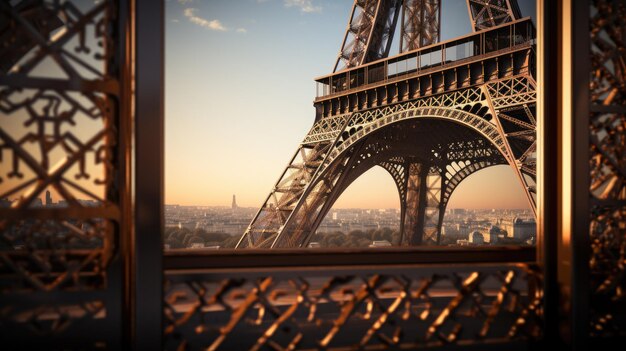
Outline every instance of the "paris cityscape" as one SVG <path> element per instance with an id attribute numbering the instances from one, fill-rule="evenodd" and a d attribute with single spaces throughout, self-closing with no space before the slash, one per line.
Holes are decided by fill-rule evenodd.
<path id="1" fill-rule="evenodd" d="M 163 238 L 165 249 L 292 248 L 371 247 L 437 245 L 444 246 L 533 245 L 535 241 L 536 104 L 533 49 L 535 32 L 531 6 L 524 4 L 522 12 L 484 32 L 466 20 L 466 4 L 449 2 L 426 11 L 434 27 L 431 37 L 415 37 L 411 22 L 400 24 L 401 34 L 391 49 L 392 36 L 386 37 L 386 49 L 370 57 L 349 42 L 358 42 L 370 28 L 363 24 L 362 33 L 346 31 L 337 57 L 335 44 L 323 50 L 312 50 L 304 60 L 282 66 L 282 77 L 255 70 L 256 79 L 231 87 L 247 99 L 245 104 L 225 94 L 222 84 L 196 86 L 198 74 L 224 79 L 220 64 L 192 68 L 181 41 L 170 41 L 171 68 L 168 74 L 167 102 L 169 119 L 166 138 L 165 228 Z M 67 191 L 41 189 L 30 197 L 30 207 L 62 208 L 70 206 L 99 207 L 107 196 L 105 187 L 79 172 L 71 185 L 84 193 L 68 202 Z M 204 43 L 206 31 L 182 27 L 186 17 L 192 26 L 207 23 L 200 15 L 210 13 L 179 3 L 175 6 L 185 18 L 170 18 L 171 33 L 187 32 Z M 326 28 L 328 38 L 342 32 L 350 3 L 333 4 L 333 18 L 323 19 L 334 26 Z M 252 33 L 241 27 L 230 38 L 214 37 L 215 44 L 226 45 L 235 38 L 244 41 Z M 275 104 L 272 109 L 258 109 L 261 90 L 265 101 L 294 101 L 294 106 Z M 267 89 L 258 83 L 277 80 L 294 85 L 293 89 Z M 271 147 L 258 143 L 265 148 L 260 156 L 250 140 L 272 140 Z M 23 200 L 0 198 L 0 207 L 18 207 Z M 234 194 L 230 205 L 222 201 L 232 191 L 243 198 L 239 206 Z M 188 103 L 190 98 L 197 102 L 211 101 L 211 109 Z M 219 61 L 231 69 L 230 51 Z M 309 24 L 297 23 L 302 31 L 317 30 Z M 450 22 L 438 23 L 441 11 Z M 367 186 L 355 192 L 353 182 Z M 392 33 L 393 21 L 383 33 Z M 286 11 L 284 21 L 293 20 Z M 20 174 L 15 164 L 12 174 Z M 313 109 L 310 104 L 314 86 Z"/>
<path id="2" fill-rule="evenodd" d="M 234 194 L 231 206 L 205 206 L 165 205 L 165 216 L 164 249 L 234 249 L 258 210 L 254 207 L 239 207 Z M 468 209 L 452 208 L 446 210 L 442 227 L 440 246 L 517 245 L 534 245 L 536 236 L 536 224 L 530 209 Z M 316 231 L 307 247 L 312 249 L 319 248 L 369 248 L 399 246 L 400 234 L 399 225 L 402 212 L 396 208 L 363 209 L 355 208 L 331 209 Z M 69 204 L 64 200 L 55 200 L 48 190 L 44 200 L 36 199 L 33 208 L 65 208 Z M 97 237 L 89 241 L 72 244 L 81 247 L 96 245 L 100 241 Z M 91 200 L 79 200 L 81 205 L 87 207 L 98 207 L 101 203 Z M 6 198 L 0 200 L 0 207 L 10 207 L 14 201 Z"/>
<path id="3" fill-rule="evenodd" d="M 165 249 L 233 249 L 259 209 L 252 207 L 238 207 L 234 196 L 232 206 L 193 206 L 165 205 L 166 225 L 164 240 Z M 442 228 L 442 237 L 440 245 L 451 246 L 502 245 L 535 245 L 536 224 L 531 211 L 527 209 L 458 209 L 447 209 Z M 400 210 L 392 208 L 386 209 L 332 209 L 319 227 L 309 243 L 308 248 L 365 247 L 375 247 L 396 246 L 399 239 Z"/>
<path id="4" fill-rule="evenodd" d="M 576 351 L 620 345 L 626 336 L 626 0 L 246 0 L 6 0 L 0 2 L 0 326 L 2 349 L 127 350 L 528 350 L 545 347 Z"/>
<path id="5" fill-rule="evenodd" d="M 233 8 L 207 5 L 206 9 L 171 3 L 173 9 L 182 10 L 185 17 L 171 17 L 171 36 L 191 35 L 196 42 L 234 49 L 204 53 L 217 61 L 212 65 L 199 65 L 186 54 L 183 40 L 170 40 L 167 100 L 166 166 L 165 229 L 163 240 L 166 249 L 258 249 L 414 246 L 534 245 L 536 209 L 536 126 L 535 31 L 533 2 L 524 2 L 511 13 L 500 15 L 512 19 L 483 28 L 483 19 L 472 25 L 466 2 L 450 1 L 423 10 L 432 26 L 431 36 L 418 35 L 410 16 L 380 22 L 380 35 L 361 43 L 371 32 L 360 2 L 328 2 L 325 7 L 302 9 L 297 21 L 291 12 L 297 8 L 269 2 L 257 7 L 274 17 L 278 12 L 294 32 L 274 33 L 289 44 L 293 56 L 282 62 L 280 71 L 268 69 L 285 56 L 278 51 L 264 49 L 253 66 L 245 64 L 232 42 L 250 43 L 257 23 L 234 20 L 211 34 L 206 15 Z M 308 45 L 295 32 L 334 40 Z M 211 77 L 217 84 L 204 84 L 197 76 Z M 190 31 L 188 20 L 200 27 Z M 302 20 L 320 15 L 317 22 Z M 389 15 L 399 14 L 394 6 Z"/>

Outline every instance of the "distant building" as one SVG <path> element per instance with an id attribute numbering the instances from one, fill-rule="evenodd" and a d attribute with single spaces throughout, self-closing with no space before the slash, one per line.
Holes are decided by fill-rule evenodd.
<path id="1" fill-rule="evenodd" d="M 490 228 L 489 233 L 489 242 L 490 244 L 494 244 L 497 243 L 499 235 L 501 235 L 501 231 L 502 232 L 498 226 L 496 225 L 494 225 Z"/>
<path id="2" fill-rule="evenodd" d="M 317 231 L 320 232 L 328 232 L 341 231 L 342 229 L 341 225 L 338 223 L 329 223 L 323 222 L 319 227 Z"/>
<path id="3" fill-rule="evenodd" d="M 524 220 L 520 218 L 516 218 L 514 225 L 514 238 L 523 240 L 527 240 L 535 237 L 536 233 L 536 222 L 532 219 L 528 220 Z"/>
<path id="4" fill-rule="evenodd" d="M 469 236 L 468 240 L 469 239 L 468 241 L 473 244 L 484 244 L 484 238 L 483 234 L 477 231 L 475 231 Z"/>
<path id="5" fill-rule="evenodd" d="M 536 222 L 532 219 L 523 219 L 519 217 L 516 217 L 511 220 L 504 220 L 503 224 L 508 235 L 508 237 L 520 240 L 525 241 L 536 236 Z"/>
<path id="6" fill-rule="evenodd" d="M 231 207 L 233 210 L 238 208 L 236 201 L 236 197 L 235 194 L 233 194 Z"/>
<path id="7" fill-rule="evenodd" d="M 51 194 L 49 190 L 47 190 L 45 194 L 45 202 L 46 206 L 49 206 L 53 204 Z"/>
<path id="8" fill-rule="evenodd" d="M 466 222 L 457 223 L 457 225 L 456 229 L 460 237 L 465 237 L 469 236 L 470 232 L 470 224 L 465 221 Z"/>

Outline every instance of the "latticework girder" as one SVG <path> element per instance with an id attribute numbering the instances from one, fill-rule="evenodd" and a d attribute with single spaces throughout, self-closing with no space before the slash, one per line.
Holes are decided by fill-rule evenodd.
<path id="1" fill-rule="evenodd" d="M 506 81 L 500 81 L 490 84 L 486 84 L 484 88 L 488 99 L 488 105 L 492 114 L 498 116 L 494 120 L 501 134 L 506 136 L 506 146 L 515 161 L 514 169 L 532 206 L 533 211 L 536 211 L 536 120 L 535 116 L 536 102 L 536 83 L 531 76 L 519 76 Z"/>
<path id="2" fill-rule="evenodd" d="M 267 239 L 273 238 L 283 226 L 298 200 L 312 179 L 315 172 L 319 167 L 331 144 L 326 142 L 313 145 L 303 145 L 297 150 L 292 159 L 270 193 L 265 202 L 254 218 L 252 223 L 236 247 L 266 247 L 272 243 Z"/>
<path id="3" fill-rule="evenodd" d="M 414 50 L 418 48 L 436 43 L 440 40 L 440 34 L 441 0 L 404 0 L 402 6 L 402 22 L 400 40 L 400 52 L 405 52 Z"/>
<path id="4" fill-rule="evenodd" d="M 400 8 L 401 0 L 355 0 L 353 6 L 348 24 L 342 45 L 334 67 L 334 72 L 364 64 L 388 56 L 396 25 Z"/>
<path id="5" fill-rule="evenodd" d="M 521 13 L 516 0 L 467 0 L 470 19 L 473 31 L 478 31 L 503 24 L 521 18 Z"/>

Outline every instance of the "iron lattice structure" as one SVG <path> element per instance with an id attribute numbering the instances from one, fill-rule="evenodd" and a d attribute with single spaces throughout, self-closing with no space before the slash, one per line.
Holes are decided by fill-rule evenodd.
<path id="1" fill-rule="evenodd" d="M 128 72 L 123 64 L 127 53 L 124 40 L 128 18 L 124 16 L 125 2 L 116 1 L 86 2 L 25 0 L 0 3 L 0 178 L 0 289 L 2 296 L 0 307 L 0 339 L 25 341 L 47 348 L 62 340 L 75 340 L 75 348 L 121 348 L 122 339 L 119 333 L 93 333 L 98 329 L 116 330 L 123 305 L 119 288 L 121 272 L 120 242 L 127 233 L 128 187 L 126 151 L 130 143 L 130 119 L 121 117 L 128 114 Z M 47 203 L 54 194 L 54 204 L 42 203 L 40 199 L 47 191 Z"/>
<path id="2" fill-rule="evenodd" d="M 347 69 L 316 80 L 323 90 L 315 100 L 316 121 L 282 174 L 265 202 L 238 243 L 237 248 L 269 248 L 306 247 L 328 211 L 344 190 L 363 173 L 376 165 L 386 169 L 394 179 L 401 199 L 401 237 L 399 245 L 437 244 L 440 240 L 445 208 L 455 188 L 471 174 L 494 165 L 510 165 L 524 188 L 531 207 L 535 210 L 536 140 L 534 57 L 534 27 L 529 19 L 519 19 L 515 2 L 502 2 L 498 8 L 506 6 L 509 16 L 492 23 L 480 22 L 487 29 L 443 43 L 433 44 L 439 37 L 439 5 L 438 1 L 372 2 L 355 1 L 350 22 L 355 22 L 355 8 L 367 9 L 358 17 L 362 27 L 350 26 L 345 38 L 355 33 L 364 42 L 351 45 L 351 54 L 346 54 L 345 40 L 338 63 L 345 59 Z M 389 46 L 392 18 L 401 5 L 403 9 L 402 37 L 409 48 L 419 47 L 394 57 L 370 62 L 384 54 L 378 48 Z M 468 1 L 468 8 L 475 13 L 476 1 Z M 385 25 L 377 27 L 381 14 L 385 14 Z M 367 39 L 360 34 L 365 28 L 371 29 Z"/>
<path id="3" fill-rule="evenodd" d="M 337 59 L 334 70 L 336 71 L 361 65 L 368 62 L 388 56 L 400 8 L 401 0 L 362 0 L 354 2 L 349 21 L 340 52 Z"/>
<path id="4" fill-rule="evenodd" d="M 625 311 L 626 301 L 624 290 L 626 283 L 626 230 L 626 34 L 626 2 L 615 3 L 604 0 L 595 0 L 591 2 L 589 25 L 589 52 L 590 56 L 589 95 L 589 178 L 590 212 L 589 231 L 591 248 L 590 263 L 591 303 L 591 334 L 595 336 L 626 336 L 626 316 L 615 312 L 619 310 Z"/>
<path id="5" fill-rule="evenodd" d="M 400 52 L 412 51 L 421 47 L 436 43 L 440 40 L 440 17 L 441 13 L 440 8 L 440 0 L 404 0 L 402 7 L 402 22 L 400 44 Z"/>
<path id="6" fill-rule="evenodd" d="M 470 18 L 473 30 L 478 31 L 492 27 L 501 24 L 506 23 L 520 17 L 521 13 L 516 0 L 467 0 Z"/>
<path id="7" fill-rule="evenodd" d="M 440 0 L 362 0 L 354 2 L 343 43 L 335 64 L 334 71 L 355 67 L 388 56 L 392 42 L 400 11 L 401 11 L 400 46 L 401 53 L 438 42 L 440 34 Z"/>

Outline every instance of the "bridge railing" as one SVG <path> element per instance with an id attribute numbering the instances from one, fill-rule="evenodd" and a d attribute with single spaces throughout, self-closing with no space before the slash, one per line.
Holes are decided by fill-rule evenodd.
<path id="1" fill-rule="evenodd" d="M 535 37 L 535 29 L 531 19 L 528 17 L 479 32 L 451 40 L 431 45 L 412 51 L 332 74 L 316 78 L 316 98 L 330 96 L 376 84 L 400 77 L 421 74 L 450 65 L 456 65 L 474 60 L 479 56 L 495 54 L 511 50 L 517 47 L 534 43 Z"/>

